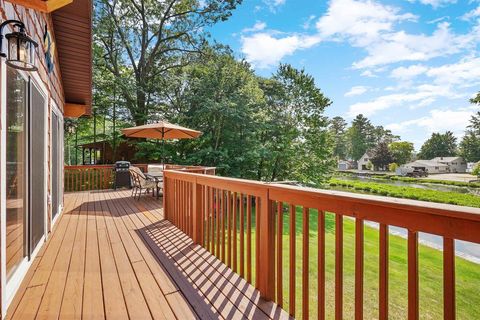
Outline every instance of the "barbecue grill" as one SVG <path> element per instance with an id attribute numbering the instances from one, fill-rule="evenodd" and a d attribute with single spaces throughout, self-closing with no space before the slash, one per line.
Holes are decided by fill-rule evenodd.
<path id="1" fill-rule="evenodd" d="M 117 188 L 126 187 L 131 188 L 131 180 L 129 171 L 130 163 L 131 162 L 125 161 L 117 161 L 115 164 L 115 183 L 114 188 L 117 189 Z"/>

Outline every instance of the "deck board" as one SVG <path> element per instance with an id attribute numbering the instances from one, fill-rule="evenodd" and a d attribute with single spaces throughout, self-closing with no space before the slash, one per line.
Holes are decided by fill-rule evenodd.
<path id="1" fill-rule="evenodd" d="M 162 202 L 146 195 L 138 201 L 130 198 L 130 191 L 92 191 L 88 192 L 70 193 L 65 195 L 65 212 L 58 220 L 53 231 L 35 259 L 8 310 L 7 319 L 185 319 L 273 319 L 288 318 L 288 314 L 273 303 L 262 300 L 257 290 L 206 250 L 193 244 L 190 238 L 163 218 Z"/>

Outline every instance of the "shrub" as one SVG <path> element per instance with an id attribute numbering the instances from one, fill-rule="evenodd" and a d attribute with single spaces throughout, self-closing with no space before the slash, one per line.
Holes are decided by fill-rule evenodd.
<path id="1" fill-rule="evenodd" d="M 478 162 L 474 167 L 472 173 L 474 175 L 478 177 L 479 175 L 480 177 L 480 162 Z"/>
<path id="2" fill-rule="evenodd" d="M 397 163 L 390 163 L 388 167 L 389 169 L 389 171 L 394 172 L 399 168 L 397 167 L 399 167 Z"/>

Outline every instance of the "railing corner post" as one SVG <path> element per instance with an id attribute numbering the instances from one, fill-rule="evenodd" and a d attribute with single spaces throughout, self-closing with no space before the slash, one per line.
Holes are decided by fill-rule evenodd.
<path id="1" fill-rule="evenodd" d="M 168 179 L 166 175 L 164 173 L 163 180 L 163 194 L 162 198 L 163 206 L 164 219 L 169 220 L 168 217 L 168 206 L 167 208 L 168 200 L 167 201 L 168 193 Z"/>
<path id="2" fill-rule="evenodd" d="M 261 203 L 259 222 L 261 227 L 257 231 L 259 234 L 260 244 L 259 253 L 259 260 L 257 264 L 259 280 L 257 278 L 258 288 L 262 297 L 267 300 L 273 301 L 275 297 L 275 223 L 274 214 L 272 208 L 272 204 L 269 198 L 268 187 L 265 193 L 260 199 Z"/>
<path id="3" fill-rule="evenodd" d="M 194 244 L 201 245 L 203 236 L 201 227 L 202 223 L 202 185 L 197 183 L 196 180 L 193 184 L 193 217 L 192 226 L 193 234 L 192 236 Z"/>

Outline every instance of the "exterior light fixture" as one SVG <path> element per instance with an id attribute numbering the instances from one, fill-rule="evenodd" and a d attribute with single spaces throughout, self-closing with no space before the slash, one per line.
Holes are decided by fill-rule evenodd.
<path id="1" fill-rule="evenodd" d="M 8 40 L 7 49 L 7 53 L 1 52 L 0 56 L 6 58 L 6 64 L 13 68 L 28 71 L 37 71 L 36 62 L 36 56 L 35 51 L 38 45 L 35 41 L 28 37 L 25 31 L 25 26 L 23 22 L 16 20 L 5 20 L 0 26 L 0 50 L 3 50 L 2 44 L 4 36 Z M 12 24 L 14 29 L 19 29 L 3 36 L 3 28 L 8 25 Z"/>

